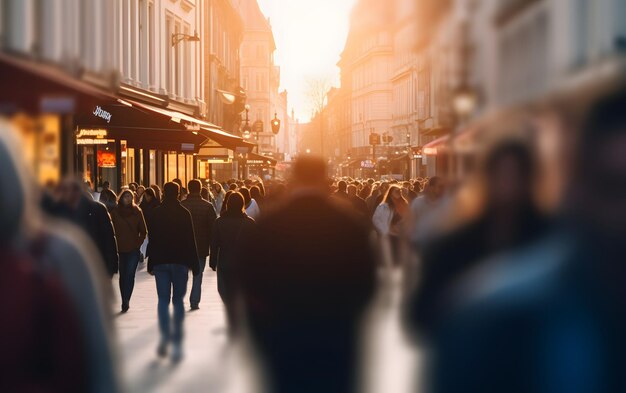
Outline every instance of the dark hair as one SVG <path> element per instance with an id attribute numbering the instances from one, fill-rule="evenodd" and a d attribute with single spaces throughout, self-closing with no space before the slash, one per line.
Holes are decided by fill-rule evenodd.
<path id="1" fill-rule="evenodd" d="M 266 194 L 265 186 L 264 186 L 263 182 L 259 181 L 256 186 L 258 187 L 262 196 L 265 196 Z"/>
<path id="2" fill-rule="evenodd" d="M 228 201 L 224 204 L 226 204 L 226 210 L 224 215 L 229 216 L 240 216 L 245 215 L 245 208 L 244 201 L 245 203 L 244 196 L 238 192 L 234 192 L 229 196 Z"/>
<path id="3" fill-rule="evenodd" d="M 189 193 L 194 194 L 200 193 L 202 188 L 202 184 L 199 180 L 195 179 L 188 181 L 188 187 Z"/>
<path id="4" fill-rule="evenodd" d="M 99 200 L 101 202 L 111 202 L 109 201 L 117 202 L 117 196 L 114 191 L 113 191 L 109 189 L 106 189 L 101 192 Z"/>
<path id="5" fill-rule="evenodd" d="M 102 182 L 102 186 L 103 188 L 108 187 L 110 187 L 110 182 L 105 180 L 106 181 Z"/>
<path id="6" fill-rule="evenodd" d="M 117 199 L 117 202 L 118 206 L 122 207 L 126 207 L 122 204 L 122 200 L 123 198 L 126 194 L 130 194 L 131 196 L 131 203 L 130 205 L 131 207 L 135 205 L 134 201 L 135 199 L 135 193 L 132 191 L 128 189 L 124 189 L 119 195 Z"/>
<path id="7" fill-rule="evenodd" d="M 400 193 L 400 198 L 404 200 L 408 203 L 404 198 L 402 195 L 402 192 L 401 187 L 396 184 L 391 184 L 387 190 L 386 194 L 385 194 L 383 199 L 382 202 L 387 204 L 392 207 L 395 207 L 395 203 L 391 197 L 391 194 L 394 189 L 399 191 Z"/>
<path id="8" fill-rule="evenodd" d="M 438 186 L 441 181 L 441 178 L 437 176 L 433 176 L 428 180 L 427 185 L 429 187 L 434 187 Z"/>
<path id="9" fill-rule="evenodd" d="M 243 187 L 239 189 L 239 193 L 243 196 L 246 208 L 250 204 L 252 199 L 250 194 L 250 190 L 248 188 L 244 187 Z"/>
<path id="10" fill-rule="evenodd" d="M 200 191 L 200 195 L 204 200 L 209 201 L 209 192 L 208 188 L 203 187 Z M 190 189 L 191 191 L 191 188 Z"/>
<path id="11" fill-rule="evenodd" d="M 535 173 L 535 160 L 533 156 L 531 148 L 525 143 L 518 141 L 505 141 L 494 147 L 487 155 L 485 162 L 485 173 L 489 176 L 495 173 L 504 158 L 511 157 L 519 164 L 520 173 L 527 179 L 529 179 L 533 177 Z M 429 180 L 429 185 L 433 184 L 432 182 L 438 178 L 434 177 Z"/>
<path id="12" fill-rule="evenodd" d="M 183 186 L 182 181 L 178 178 L 176 178 L 171 181 L 179 185 L 179 188 L 182 188 Z"/>
<path id="13" fill-rule="evenodd" d="M 296 182 L 309 185 L 326 185 L 328 182 L 326 162 L 321 157 L 309 156 L 302 156 L 296 160 L 292 167 L 292 177 Z"/>
<path id="14" fill-rule="evenodd" d="M 235 183 L 231 183 L 229 186 L 229 190 L 231 191 L 235 191 L 237 188 L 237 184 Z"/>
<path id="15" fill-rule="evenodd" d="M 225 194 L 220 212 L 220 216 L 221 215 L 226 211 L 227 204 L 229 199 L 232 194 L 236 192 L 237 191 L 228 190 Z"/>
<path id="16" fill-rule="evenodd" d="M 343 180 L 338 182 L 337 187 L 340 192 L 346 192 L 347 188 L 347 184 L 345 180 L 344 182 Z"/>
<path id="17" fill-rule="evenodd" d="M 163 199 L 166 200 L 178 199 L 180 188 L 178 184 L 174 182 L 169 182 L 164 185 L 163 190 Z"/>
<path id="18" fill-rule="evenodd" d="M 256 200 L 257 202 L 261 200 L 264 197 L 261 195 L 260 188 L 257 186 L 252 186 L 250 189 L 250 194 L 251 198 Z"/>
<path id="19" fill-rule="evenodd" d="M 149 187 L 154 191 L 154 196 L 158 202 L 162 202 L 161 201 L 162 198 L 161 193 L 162 195 L 160 187 L 157 185 L 154 184 Z"/>
<path id="20" fill-rule="evenodd" d="M 153 188 L 149 187 L 148 188 L 147 187 L 142 195 L 142 202 L 144 197 L 145 199 L 145 195 L 147 195 L 154 199 L 152 200 L 157 200 L 155 192 Z"/>

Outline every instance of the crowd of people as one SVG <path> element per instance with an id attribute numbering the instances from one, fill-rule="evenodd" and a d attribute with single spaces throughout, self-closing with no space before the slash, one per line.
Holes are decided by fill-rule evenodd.
<path id="1" fill-rule="evenodd" d="M 626 94 L 619 92 L 596 102 L 582 124 L 575 154 L 571 158 L 569 185 L 556 209 L 549 210 L 539 201 L 537 181 L 542 175 L 541 164 L 531 140 L 507 139 L 493 145 L 475 168 L 480 190 L 472 193 L 475 208 L 460 215 L 465 185 L 437 176 L 403 181 L 328 177 L 325 161 L 308 155 L 295 161 L 288 181 L 252 179 L 203 182 L 195 179 L 185 184 L 176 179 L 161 186 L 131 183 L 115 193 L 106 182 L 98 193 L 87 183 L 68 177 L 52 190 L 38 191 L 26 174 L 10 137 L 0 134 L 0 185 L 18 192 L 3 192 L 0 201 L 0 254 L 5 273 L 0 279 L 0 310 L 17 317 L 2 326 L 1 342 L 11 355 L 3 357 L 0 388 L 10 391 L 28 390 L 117 392 L 120 388 L 111 333 L 109 279 L 118 274 L 122 313 L 130 312 L 136 271 L 144 261 L 148 272 L 155 277 L 160 338 L 156 354 L 179 362 L 183 357 L 185 298 L 189 292 L 189 310 L 199 310 L 203 292 L 217 290 L 224 303 L 230 339 L 248 336 L 263 363 L 272 392 L 356 392 L 362 320 L 379 284 L 377 272 L 386 269 L 404 271 L 404 318 L 406 331 L 427 354 L 425 378 L 419 386 L 434 392 L 626 391 L 626 377 L 619 370 L 624 328 L 623 239 L 626 234 L 626 114 Z M 206 262 L 217 275 L 217 288 L 201 288 Z"/>

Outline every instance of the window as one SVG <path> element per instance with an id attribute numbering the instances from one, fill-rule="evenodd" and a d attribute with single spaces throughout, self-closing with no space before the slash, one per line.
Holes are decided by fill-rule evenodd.
<path id="1" fill-rule="evenodd" d="M 148 77 L 148 82 L 149 86 L 156 86 L 156 80 L 155 76 L 156 72 L 155 67 L 156 52 L 155 41 L 155 19 L 154 2 L 150 1 L 148 4 L 147 29 L 147 43 Z"/>
<path id="2" fill-rule="evenodd" d="M 165 63 L 166 72 L 165 83 L 167 92 L 172 94 L 173 90 L 172 76 L 173 72 L 172 57 L 171 45 L 169 43 L 169 39 L 173 32 L 173 19 L 170 15 L 166 15 L 166 37 L 168 37 L 168 40 L 166 40 L 165 48 L 168 54 L 165 56 L 166 64 Z"/>

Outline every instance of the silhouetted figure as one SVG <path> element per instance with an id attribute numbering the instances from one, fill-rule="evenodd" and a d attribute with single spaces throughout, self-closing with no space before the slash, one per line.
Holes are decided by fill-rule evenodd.
<path id="1" fill-rule="evenodd" d="M 626 345 L 626 289 L 624 285 L 626 245 L 626 155 L 626 91 L 602 99 L 594 105 L 583 127 L 562 222 L 555 232 L 537 244 L 493 263 L 487 271 L 463 284 L 456 311 L 446 322 L 438 339 L 434 344 L 436 351 L 431 378 L 433 392 L 626 392 L 626 377 L 623 366 L 624 349 Z"/>
<path id="2" fill-rule="evenodd" d="M 255 221 L 246 214 L 244 207 L 245 203 L 244 198 L 239 192 L 229 194 L 226 204 L 226 211 L 215 221 L 211 246 L 210 266 L 217 274 L 218 291 L 225 305 L 230 332 L 235 333 L 237 326 L 237 301 L 239 288 L 238 281 L 239 269 L 245 268 L 247 261 L 242 260 L 242 250 L 249 245 L 250 236 L 255 225 Z"/>
<path id="3" fill-rule="evenodd" d="M 368 240 L 368 232 L 355 217 L 336 207 L 329 197 L 325 163 L 321 159 L 308 157 L 299 159 L 293 166 L 292 183 L 292 194 L 279 209 L 265 216 L 259 223 L 245 255 L 241 269 L 243 291 L 252 338 L 266 365 L 273 392 L 352 392 L 355 388 L 355 355 L 361 318 L 373 292 L 375 283 L 375 265 Z"/>
<path id="4" fill-rule="evenodd" d="M 501 144 L 488 154 L 484 168 L 487 196 L 483 212 L 479 217 L 426 246 L 422 254 L 421 269 L 418 288 L 411 302 L 409 311 L 413 325 L 423 333 L 427 335 L 433 332 L 446 312 L 445 304 L 452 285 L 488 257 L 526 245 L 543 235 L 547 227 L 547 220 L 537 207 L 533 198 L 533 182 L 536 176 L 534 159 L 530 150 L 527 146 L 519 142 L 512 141 Z"/>
<path id="5" fill-rule="evenodd" d="M 187 290 L 188 275 L 190 269 L 195 277 L 199 273 L 198 254 L 196 246 L 192 218 L 190 212 L 182 206 L 178 199 L 180 187 L 175 183 L 169 182 L 164 185 L 162 203 L 153 212 L 150 229 L 150 241 L 148 247 L 148 272 L 155 276 L 158 296 L 158 314 L 161 339 L 157 350 L 158 356 L 166 356 L 169 343 L 173 343 L 172 360 L 176 362 L 182 359 L 182 349 L 184 310 L 184 297 Z M 169 310 L 170 300 L 174 307 L 173 324 L 170 323 L 170 314 Z"/>
<path id="6" fill-rule="evenodd" d="M 192 288 L 190 294 L 190 306 L 192 310 L 198 310 L 201 299 L 202 274 L 206 266 L 206 258 L 208 257 L 211 243 L 213 226 L 217 216 L 214 206 L 209 202 L 201 197 L 200 193 L 202 188 L 199 180 L 191 180 L 188 185 L 189 193 L 188 197 L 183 201 L 181 201 L 181 205 L 187 209 L 191 214 L 194 226 L 195 240 L 198 252 L 199 274 L 193 277 Z"/>
<path id="7" fill-rule="evenodd" d="M 105 264 L 106 270 L 111 277 L 118 271 L 118 251 L 112 222 L 106 207 L 101 203 L 94 201 L 90 195 L 87 195 L 83 192 L 81 183 L 77 179 L 67 178 L 62 181 L 60 186 L 61 202 L 60 208 L 57 212 L 59 216 L 68 220 L 83 229 L 95 243 Z"/>

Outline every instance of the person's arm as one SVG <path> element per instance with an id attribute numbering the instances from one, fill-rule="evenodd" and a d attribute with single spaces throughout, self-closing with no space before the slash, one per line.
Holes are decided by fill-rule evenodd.
<path id="1" fill-rule="evenodd" d="M 184 238 L 187 239 L 187 243 L 186 247 L 190 250 L 190 263 L 189 267 L 192 271 L 193 275 L 196 276 L 200 273 L 199 260 L 196 242 L 195 239 L 195 234 L 192 217 L 190 212 L 185 209 L 186 217 L 185 222 Z"/>
<path id="2" fill-rule="evenodd" d="M 220 237 L 219 224 L 219 220 L 216 220 L 213 225 L 212 232 L 210 247 L 210 255 L 209 266 L 214 272 L 217 268 L 219 253 Z"/>
<path id="3" fill-rule="evenodd" d="M 375 227 L 380 234 L 384 235 L 388 234 L 389 230 L 389 218 L 390 212 L 388 206 L 384 204 L 380 204 L 376 209 L 374 213 L 372 221 Z"/>
<path id="4" fill-rule="evenodd" d="M 111 218 L 105 206 L 98 203 L 97 209 L 99 218 L 99 223 L 102 230 L 102 239 L 104 250 L 102 250 L 109 274 L 112 275 L 116 274 L 118 271 L 119 258 L 116 238 Z"/>
<path id="5" fill-rule="evenodd" d="M 143 213 L 139 208 L 139 225 L 138 229 L 139 231 L 139 235 L 138 242 L 140 248 L 146 238 L 147 234 L 147 227 Z"/>

